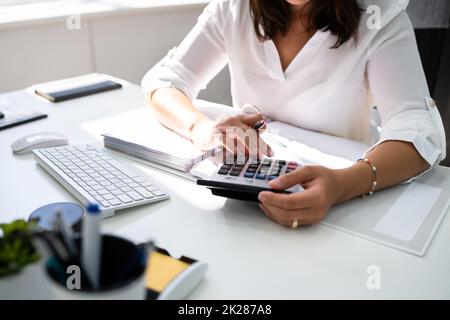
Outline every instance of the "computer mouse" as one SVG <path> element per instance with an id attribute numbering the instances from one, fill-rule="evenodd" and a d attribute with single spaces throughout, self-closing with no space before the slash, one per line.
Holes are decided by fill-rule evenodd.
<path id="1" fill-rule="evenodd" d="M 64 134 L 52 132 L 42 132 L 40 133 L 32 134 L 21 138 L 15 141 L 11 144 L 11 148 L 14 153 L 19 154 L 24 154 L 36 149 L 47 148 L 61 146 L 68 144 L 68 138 Z"/>

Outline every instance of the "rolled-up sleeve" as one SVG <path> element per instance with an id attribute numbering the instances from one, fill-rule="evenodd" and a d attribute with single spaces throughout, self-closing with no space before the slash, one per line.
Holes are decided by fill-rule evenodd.
<path id="1" fill-rule="evenodd" d="M 368 53 L 367 78 L 374 102 L 378 109 L 381 120 L 380 140 L 368 152 L 383 142 L 393 140 L 404 141 L 412 143 L 418 152 L 429 164 L 431 169 L 446 157 L 446 148 L 445 133 L 441 117 L 434 101 L 430 96 L 422 66 L 412 26 L 407 14 L 403 12 L 380 32 Z"/>
<path id="2" fill-rule="evenodd" d="M 184 93 L 192 100 L 196 98 L 200 90 L 204 89 L 211 80 L 223 69 L 227 62 L 224 34 L 229 12 L 229 1 L 223 0 L 218 0 L 210 2 L 198 19 L 197 23 L 187 36 L 178 47 L 174 48 L 158 63 L 150 70 L 146 74 L 141 83 L 143 90 L 146 95 L 152 93 L 159 88 L 168 87 L 173 87 L 179 89 Z"/>

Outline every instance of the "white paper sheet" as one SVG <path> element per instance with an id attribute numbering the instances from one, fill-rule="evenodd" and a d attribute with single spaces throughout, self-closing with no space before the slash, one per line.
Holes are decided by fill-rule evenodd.
<path id="1" fill-rule="evenodd" d="M 442 189 L 425 185 L 413 181 L 373 229 L 377 232 L 405 241 L 409 241 L 413 240 L 416 234 L 430 212 L 433 206 L 439 197 L 442 191 Z"/>
<path id="2" fill-rule="evenodd" d="M 188 140 L 162 126 L 154 117 L 149 108 L 145 107 L 132 110 L 122 113 L 83 124 L 82 128 L 91 135 L 99 139 L 103 134 L 107 134 L 125 141 L 134 143 L 145 147 L 153 151 L 183 159 L 193 159 L 202 158 L 203 152 L 199 150 Z"/>

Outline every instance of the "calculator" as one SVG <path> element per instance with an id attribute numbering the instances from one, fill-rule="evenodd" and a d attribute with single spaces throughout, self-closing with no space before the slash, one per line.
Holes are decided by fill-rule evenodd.
<path id="1" fill-rule="evenodd" d="M 255 158 L 248 158 L 238 156 L 228 157 L 224 162 L 217 166 L 217 170 L 207 179 L 198 179 L 196 184 L 208 187 L 214 195 L 235 199 L 249 201 L 258 201 L 258 194 L 263 191 L 272 191 L 272 192 L 289 194 L 304 191 L 301 186 L 297 185 L 285 190 L 275 190 L 270 187 L 269 182 L 274 179 L 297 169 L 302 165 L 296 162 L 278 159 L 266 158 L 261 159 Z"/>

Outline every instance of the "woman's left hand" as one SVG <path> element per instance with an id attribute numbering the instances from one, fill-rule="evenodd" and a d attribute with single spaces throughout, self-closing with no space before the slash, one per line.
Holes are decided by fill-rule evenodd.
<path id="1" fill-rule="evenodd" d="M 339 190 L 338 179 L 335 170 L 330 169 L 320 166 L 303 166 L 295 171 L 271 181 L 270 185 L 273 189 L 282 190 L 289 188 L 300 183 L 305 190 L 302 192 L 291 194 L 281 194 L 270 192 L 261 192 L 259 195 L 260 206 L 269 218 L 278 223 L 288 227 L 295 227 L 297 223 L 300 225 L 306 225 L 315 224 L 321 221 L 325 216 L 330 207 L 336 203 L 339 197 Z"/>

